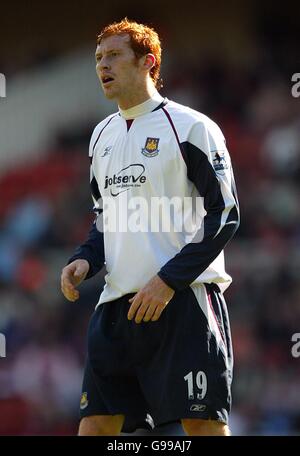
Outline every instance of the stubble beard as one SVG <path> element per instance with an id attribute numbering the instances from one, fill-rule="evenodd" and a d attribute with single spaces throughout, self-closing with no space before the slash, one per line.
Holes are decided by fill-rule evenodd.
<path id="1" fill-rule="evenodd" d="M 109 100 L 113 100 L 116 99 L 117 93 L 116 95 L 116 91 L 112 90 L 108 90 L 103 87 L 102 88 L 103 92 L 105 97 Z"/>

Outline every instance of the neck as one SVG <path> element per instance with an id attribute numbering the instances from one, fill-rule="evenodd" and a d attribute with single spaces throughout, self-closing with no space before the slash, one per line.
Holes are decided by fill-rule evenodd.
<path id="1" fill-rule="evenodd" d="M 144 85 L 140 87 L 136 87 L 135 90 L 131 93 L 126 94 L 126 98 L 118 100 L 118 105 L 121 110 L 127 110 L 140 104 L 141 104 L 152 97 L 156 92 L 156 89 L 152 81 L 153 80 L 146 80 Z"/>
<path id="2" fill-rule="evenodd" d="M 159 94 L 157 90 L 155 90 L 155 91 L 152 95 L 152 96 L 147 95 L 148 97 L 146 100 L 127 109 L 122 109 L 119 105 L 119 110 L 122 117 L 127 120 L 132 119 L 134 119 L 138 117 L 146 114 L 152 111 L 156 108 L 163 102 L 164 98 Z"/>

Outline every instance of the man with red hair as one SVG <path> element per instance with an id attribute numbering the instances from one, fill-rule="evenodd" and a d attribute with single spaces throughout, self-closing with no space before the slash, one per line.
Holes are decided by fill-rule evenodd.
<path id="1" fill-rule="evenodd" d="M 125 19 L 104 28 L 97 40 L 96 69 L 105 97 L 117 102 L 119 110 L 98 124 L 91 137 L 89 153 L 91 161 L 91 189 L 97 215 L 86 242 L 79 247 L 62 272 L 61 283 L 63 295 L 72 302 L 79 298 L 78 285 L 95 274 L 106 264 L 105 285 L 88 327 L 88 351 L 80 406 L 81 416 L 79 435 L 119 435 L 121 431 L 131 432 L 139 427 L 159 425 L 180 420 L 187 435 L 229 435 L 228 420 L 231 404 L 231 387 L 233 362 L 229 320 L 223 293 L 232 280 L 225 270 L 223 249 L 239 225 L 239 211 L 230 158 L 222 132 L 216 124 L 203 114 L 162 97 L 157 90 L 160 86 L 161 45 L 157 33 L 147 26 Z M 158 216 L 146 211 L 157 200 L 177 204 L 174 212 L 163 207 L 163 227 L 157 228 Z M 101 227 L 103 202 L 108 202 L 115 212 L 108 212 L 111 220 L 116 213 L 122 223 L 113 229 Z M 138 200 L 139 207 L 138 220 L 127 216 Z M 166 220 L 170 223 L 167 230 L 164 225 Z"/>

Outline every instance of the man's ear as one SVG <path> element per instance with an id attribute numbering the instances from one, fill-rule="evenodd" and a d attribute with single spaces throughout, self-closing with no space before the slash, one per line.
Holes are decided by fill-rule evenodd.
<path id="1" fill-rule="evenodd" d="M 156 60 L 154 55 L 150 53 L 148 53 L 145 57 L 144 65 L 149 71 L 155 66 Z"/>

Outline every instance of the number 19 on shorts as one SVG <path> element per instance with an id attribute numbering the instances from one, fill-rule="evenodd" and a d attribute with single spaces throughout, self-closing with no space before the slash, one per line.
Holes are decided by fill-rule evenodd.
<path id="1" fill-rule="evenodd" d="M 191 399 L 195 399 L 195 388 L 196 390 L 196 397 L 198 400 L 202 400 L 205 396 L 207 391 L 207 379 L 206 374 L 202 371 L 198 371 L 196 375 L 195 379 L 192 371 L 190 371 L 184 378 L 184 379 L 187 383 L 188 393 L 188 398 Z"/>

